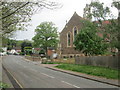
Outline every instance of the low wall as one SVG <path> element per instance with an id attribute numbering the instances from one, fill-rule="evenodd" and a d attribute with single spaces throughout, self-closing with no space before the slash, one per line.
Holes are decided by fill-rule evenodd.
<path id="1" fill-rule="evenodd" d="M 33 61 L 41 61 L 41 58 L 40 57 L 30 56 L 25 56 L 25 58 L 30 60 Z"/>
<path id="2" fill-rule="evenodd" d="M 120 64 L 119 66 L 120 62 L 120 60 L 118 63 L 118 61 L 120 58 L 119 56 L 91 56 L 87 57 L 89 56 L 86 56 L 82 57 L 76 57 L 75 60 L 75 64 L 88 65 L 96 66 L 100 66 L 112 68 L 117 69 L 119 68 L 120 70 Z M 119 58 L 118 59 L 118 57 L 119 57 Z"/>

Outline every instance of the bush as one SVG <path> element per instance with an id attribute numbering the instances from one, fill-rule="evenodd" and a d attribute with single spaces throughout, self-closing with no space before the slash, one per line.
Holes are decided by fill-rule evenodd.
<path id="1" fill-rule="evenodd" d="M 10 86 L 10 85 L 0 82 L 0 88 L 9 88 Z"/>
<path id="2" fill-rule="evenodd" d="M 25 53 L 24 52 L 20 52 L 20 55 L 25 55 Z"/>

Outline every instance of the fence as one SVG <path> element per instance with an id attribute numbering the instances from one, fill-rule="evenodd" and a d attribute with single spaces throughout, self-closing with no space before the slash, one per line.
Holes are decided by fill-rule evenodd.
<path id="1" fill-rule="evenodd" d="M 87 57 L 89 56 L 86 56 L 82 57 L 76 57 L 75 60 L 75 64 L 88 65 L 97 66 L 108 67 L 109 68 L 120 69 L 120 65 L 119 67 L 120 63 L 120 60 L 118 63 L 118 61 L 120 58 L 119 56 L 91 56 Z"/>

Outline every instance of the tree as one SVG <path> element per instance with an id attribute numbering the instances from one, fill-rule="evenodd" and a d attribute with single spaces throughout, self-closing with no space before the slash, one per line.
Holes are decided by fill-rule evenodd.
<path id="1" fill-rule="evenodd" d="M 32 47 L 32 43 L 30 41 L 26 40 L 21 44 L 21 52 L 25 53 L 25 47 Z"/>
<path id="2" fill-rule="evenodd" d="M 89 4 L 86 4 L 86 7 L 84 9 L 84 15 L 83 13 L 84 18 L 91 20 L 94 19 L 97 21 L 100 20 L 105 20 L 107 16 L 108 17 L 110 15 L 110 11 L 109 7 L 104 7 L 104 5 L 103 7 L 104 3 L 100 3 L 99 1 L 93 1 Z"/>
<path id="3" fill-rule="evenodd" d="M 120 55 L 120 1 L 113 1 L 112 4 L 112 6 L 116 8 L 118 11 L 118 19 L 116 20 L 111 20 L 111 24 L 110 26 L 109 24 L 107 29 L 110 34 L 111 34 L 111 39 L 110 37 L 112 46 L 116 47 L 116 49 L 117 47 Z"/>
<path id="4" fill-rule="evenodd" d="M 41 24 L 37 26 L 35 30 L 36 34 L 32 39 L 33 39 L 34 43 L 34 45 L 44 49 L 46 54 L 47 57 L 47 48 L 50 47 L 54 47 L 54 49 L 57 45 L 58 41 L 57 26 L 56 28 L 55 25 L 51 22 L 42 22 Z"/>
<path id="5" fill-rule="evenodd" d="M 7 43 L 7 47 L 9 51 L 10 50 L 14 48 L 15 46 L 16 48 L 16 40 L 8 39 Z"/>
<path id="6" fill-rule="evenodd" d="M 108 38 L 110 42 L 109 43 L 111 47 L 112 48 L 117 47 L 120 52 L 120 29 L 119 31 L 120 25 L 120 1 L 118 0 L 114 1 L 116 0 L 114 0 L 111 5 L 113 6 L 111 7 L 114 7 L 118 9 L 118 20 L 115 19 L 113 14 L 111 12 L 109 7 L 104 7 L 104 3 L 96 2 L 91 2 L 90 4 L 86 5 L 86 7 L 84 9 L 84 17 L 88 18 L 86 19 L 91 19 L 93 18 L 97 21 L 99 22 L 99 28 L 104 37 L 104 38 Z M 108 25 L 101 23 L 105 21 L 105 20 L 109 21 L 109 24 L 106 24 Z M 107 37 L 108 33 L 109 35 L 111 36 Z M 112 18 L 110 19 L 108 20 L 108 18 Z"/>
<path id="7" fill-rule="evenodd" d="M 83 52 L 84 53 L 86 54 L 84 55 L 100 55 L 105 53 L 107 49 L 107 44 L 105 43 L 103 38 L 97 35 L 98 30 L 96 25 L 93 23 L 86 20 L 82 21 L 81 22 L 83 23 L 83 27 L 80 31 L 76 37 L 74 42 L 75 48 L 75 49 Z"/>
<path id="8" fill-rule="evenodd" d="M 58 8 L 60 4 L 56 3 L 58 2 L 53 2 L 45 0 L 39 0 L 41 1 L 33 2 L 4 2 L 0 1 L 1 10 L 0 15 L 1 13 L 0 21 L 1 19 L 2 23 L 0 23 L 0 26 L 2 26 L 2 32 L 1 30 L 3 36 L 7 35 L 7 36 L 11 34 L 13 32 L 17 30 L 24 30 L 27 28 L 25 27 L 29 25 L 29 23 L 26 23 L 30 21 L 33 14 L 39 11 L 44 8 L 50 9 L 54 9 Z"/>

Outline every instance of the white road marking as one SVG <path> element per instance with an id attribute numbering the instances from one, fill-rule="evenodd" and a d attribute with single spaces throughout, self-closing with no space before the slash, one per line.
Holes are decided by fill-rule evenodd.
<path id="1" fill-rule="evenodd" d="M 81 88 L 75 85 L 73 85 L 74 87 L 79 88 Z"/>
<path id="2" fill-rule="evenodd" d="M 65 81 L 60 81 L 62 82 L 75 87 L 77 88 L 81 88 L 77 86 L 69 83 Z"/>
<path id="3" fill-rule="evenodd" d="M 44 73 L 40 73 L 51 78 L 55 78 L 55 77 L 48 75 Z"/>

